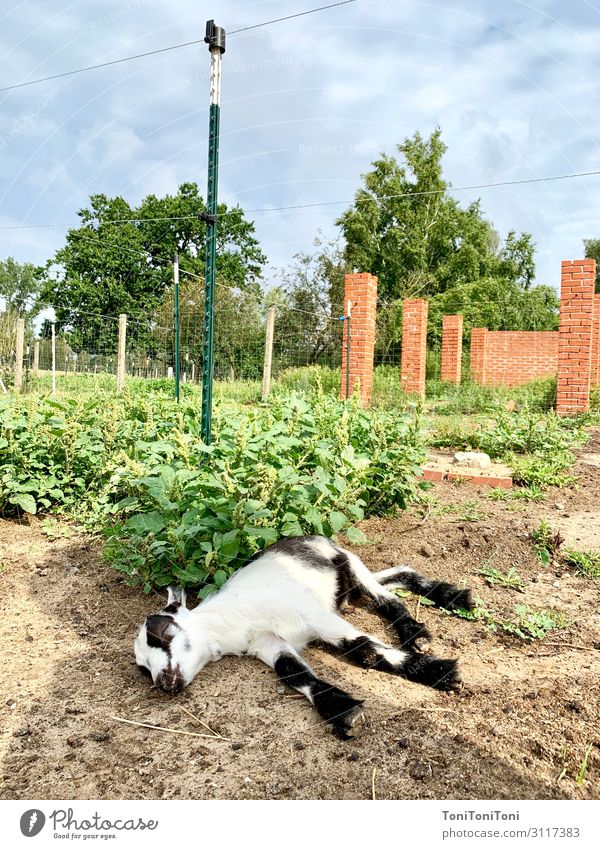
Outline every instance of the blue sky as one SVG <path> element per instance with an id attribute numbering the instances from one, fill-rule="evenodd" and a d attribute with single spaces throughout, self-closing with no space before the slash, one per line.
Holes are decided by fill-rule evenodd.
<path id="1" fill-rule="evenodd" d="M 371 160 L 417 130 L 426 135 L 439 123 L 449 149 L 445 159 L 445 177 L 458 186 L 600 169 L 600 55 L 600 6 L 581 0 L 423 2 L 404 0 L 359 0 L 353 4 L 229 38 L 223 66 L 220 200 L 252 208 L 351 199 Z M 0 255 L 42 263 L 64 242 L 64 233 L 91 192 L 119 193 L 135 204 L 146 194 L 174 192 L 180 182 L 194 180 L 205 187 L 209 55 L 205 45 L 201 45 L 0 95 L 0 225 L 57 223 L 53 229 L 0 230 Z M 22 0 L 0 10 L 0 86 L 201 37 L 207 17 L 230 30 L 319 5 L 318 0 L 268 0 L 232 3 L 191 0 Z M 599 176 L 554 183 L 460 192 L 463 203 L 480 196 L 485 213 L 503 237 L 510 227 L 531 232 L 537 245 L 537 282 L 558 285 L 561 260 L 582 256 L 582 238 L 600 236 Z M 331 237 L 343 205 L 293 212 L 255 215 L 257 234 L 269 258 L 268 280 L 300 250 L 309 250 L 318 228 Z"/>

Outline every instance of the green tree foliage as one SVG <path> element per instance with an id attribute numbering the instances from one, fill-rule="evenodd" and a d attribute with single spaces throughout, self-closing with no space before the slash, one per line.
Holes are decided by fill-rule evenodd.
<path id="1" fill-rule="evenodd" d="M 442 314 L 463 312 L 467 334 L 472 326 L 485 326 L 491 329 L 554 329 L 557 325 L 558 300 L 553 289 L 546 286 L 531 286 L 535 275 L 534 244 L 530 234 L 510 230 L 503 243 L 490 223 L 484 218 L 478 201 L 463 208 L 449 192 L 450 185 L 443 178 L 441 161 L 446 149 L 438 127 L 427 140 L 417 132 L 397 146 L 399 158 L 383 154 L 363 177 L 363 186 L 356 192 L 354 205 L 337 220 L 346 241 L 346 255 L 349 265 L 358 270 L 369 270 L 379 278 L 378 359 L 395 355 L 401 328 L 401 300 L 408 297 L 430 297 L 430 338 L 434 343 L 440 340 Z"/>
<path id="2" fill-rule="evenodd" d="M 232 288 L 217 280 L 215 307 L 215 323 L 214 372 L 216 380 L 257 379 L 262 376 L 265 338 L 265 326 L 264 317 L 266 306 L 262 292 L 257 284 L 242 289 Z M 195 374 L 198 375 L 202 363 L 204 307 L 205 301 L 203 283 L 196 279 L 184 277 L 180 283 L 180 344 L 186 362 L 195 364 Z M 173 288 L 167 291 L 157 313 L 157 324 L 168 331 L 166 343 L 172 352 L 174 346 L 174 327 L 173 323 L 174 305 Z"/>
<path id="3" fill-rule="evenodd" d="M 470 339 L 470 330 L 474 327 L 485 327 L 491 330 L 557 330 L 559 315 L 558 316 L 559 300 L 555 290 L 549 286 L 539 285 L 526 290 L 511 280 L 486 277 L 473 282 L 453 287 L 431 299 L 429 305 L 429 323 L 431 340 L 436 346 L 441 343 L 442 316 L 450 314 L 462 314 L 464 318 L 464 331 L 466 339 Z"/>
<path id="4" fill-rule="evenodd" d="M 19 263 L 12 256 L 0 261 L 0 298 L 3 302 L 4 312 L 12 312 L 22 316 L 29 316 L 34 314 L 36 310 L 36 302 L 41 286 L 41 272 L 33 263 Z"/>
<path id="5" fill-rule="evenodd" d="M 587 239 L 583 241 L 585 253 L 585 258 L 591 258 L 596 260 L 596 283 L 595 290 L 598 294 L 600 291 L 600 239 Z"/>
<path id="6" fill-rule="evenodd" d="M 334 361 L 339 355 L 341 332 L 339 318 L 343 313 L 344 276 L 348 268 L 343 249 L 339 242 L 325 240 L 320 232 L 313 242 L 315 249 L 313 253 L 302 252 L 295 255 L 293 265 L 281 272 L 282 283 L 279 288 L 281 304 L 278 310 L 274 349 L 274 354 L 281 362 L 295 365 Z"/>
<path id="7" fill-rule="evenodd" d="M 66 243 L 46 265 L 43 297 L 55 307 L 58 328 L 70 329 L 70 342 L 75 350 L 93 345 L 109 348 L 116 343 L 114 329 L 102 316 L 127 313 L 132 321 L 130 333 L 138 334 L 141 343 L 151 329 L 151 320 L 172 283 L 172 258 L 175 251 L 179 252 L 181 269 L 202 276 L 204 271 L 205 223 L 199 219 L 206 207 L 195 183 L 184 183 L 179 188 L 177 194 L 159 198 L 150 194 L 135 208 L 121 197 L 111 198 L 101 194 L 91 196 L 89 208 L 78 211 L 81 225 L 68 231 Z M 251 286 L 266 260 L 254 235 L 254 224 L 246 220 L 240 207 L 229 210 L 224 203 L 219 208 L 217 273 L 230 283 L 243 289 Z M 94 314 L 94 319 L 81 313 Z"/>

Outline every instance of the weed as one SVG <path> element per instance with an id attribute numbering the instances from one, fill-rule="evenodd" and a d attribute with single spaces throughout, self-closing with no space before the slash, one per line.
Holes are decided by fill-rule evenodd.
<path id="1" fill-rule="evenodd" d="M 543 490 L 537 483 L 529 486 L 521 486 L 509 489 L 499 488 L 492 488 L 488 494 L 489 499 L 495 501 L 543 501 L 545 496 Z"/>
<path id="2" fill-rule="evenodd" d="M 530 536 L 532 540 L 535 554 L 539 558 L 543 565 L 549 565 L 551 561 L 558 551 L 564 540 L 559 531 L 553 532 L 546 520 L 542 520 L 538 529 L 531 532 Z"/>
<path id="3" fill-rule="evenodd" d="M 511 567 L 505 573 L 492 567 L 484 567 L 479 570 L 479 574 L 483 576 L 488 584 L 492 586 L 498 585 L 505 588 L 514 589 L 520 592 L 524 592 L 524 585 L 522 580 L 515 567 Z"/>
<path id="4" fill-rule="evenodd" d="M 45 518 L 41 524 L 41 530 L 49 539 L 70 538 L 73 534 L 72 529 L 68 526 L 50 518 Z"/>
<path id="5" fill-rule="evenodd" d="M 514 609 L 517 616 L 517 621 L 505 621 L 500 624 L 503 630 L 527 640 L 542 639 L 552 630 L 565 628 L 565 622 L 564 616 L 560 611 L 549 609 L 535 610 L 525 605 L 516 605 Z"/>
<path id="6" fill-rule="evenodd" d="M 588 764 L 589 756 L 591 752 L 593 747 L 593 743 L 590 743 L 587 748 L 575 779 L 577 785 L 581 786 L 585 780 L 588 768 Z"/>
<path id="7" fill-rule="evenodd" d="M 600 578 L 600 552 L 594 551 L 586 552 L 567 548 L 562 550 L 561 554 L 563 562 L 574 569 L 580 575 L 591 579 Z"/>

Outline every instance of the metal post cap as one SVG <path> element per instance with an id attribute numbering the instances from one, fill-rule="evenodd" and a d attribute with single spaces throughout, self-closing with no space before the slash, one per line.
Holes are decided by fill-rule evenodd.
<path id="1" fill-rule="evenodd" d="M 214 18 L 206 22 L 206 32 L 204 42 L 208 44 L 209 50 L 216 46 L 222 54 L 225 52 L 226 46 L 226 33 L 224 28 L 215 25 Z"/>

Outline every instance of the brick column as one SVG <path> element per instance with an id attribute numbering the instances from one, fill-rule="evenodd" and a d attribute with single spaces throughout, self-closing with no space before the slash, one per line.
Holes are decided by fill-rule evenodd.
<path id="1" fill-rule="evenodd" d="M 591 365 L 591 386 L 597 386 L 600 382 L 600 294 L 594 294 L 593 311 L 592 340 Z"/>
<path id="2" fill-rule="evenodd" d="M 486 340 L 488 332 L 486 328 L 473 328 L 471 332 L 470 361 L 470 377 L 473 382 L 480 384 L 485 384 L 486 346 Z"/>
<path id="3" fill-rule="evenodd" d="M 352 394 L 357 384 L 359 384 L 361 401 L 366 406 L 370 404 L 372 389 L 377 301 L 377 277 L 367 273 L 345 274 L 344 312 L 346 312 L 348 300 L 351 302 L 350 341 L 350 394 Z M 346 398 L 347 331 L 349 322 L 344 321 L 343 326 L 341 382 L 340 397 Z"/>
<path id="4" fill-rule="evenodd" d="M 401 385 L 405 392 L 425 396 L 427 326 L 428 302 L 423 299 L 408 299 L 403 301 L 402 338 L 401 377 Z"/>
<path id="5" fill-rule="evenodd" d="M 443 315 L 442 336 L 441 363 L 441 380 L 460 385 L 461 379 L 462 353 L 463 319 L 463 315 Z"/>
<path id="6" fill-rule="evenodd" d="M 557 392 L 556 410 L 559 415 L 575 414 L 588 409 L 591 377 L 592 334 L 596 264 L 594 259 L 562 261 Z"/>

